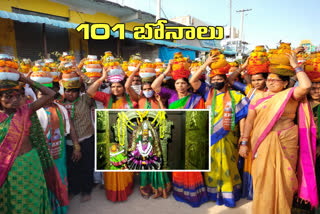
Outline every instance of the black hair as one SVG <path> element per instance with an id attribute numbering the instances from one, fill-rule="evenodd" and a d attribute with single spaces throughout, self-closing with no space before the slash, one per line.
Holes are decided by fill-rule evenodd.
<path id="1" fill-rule="evenodd" d="M 266 78 L 267 80 L 268 74 L 268 73 L 261 73 L 261 74 L 265 80 Z"/>
<path id="2" fill-rule="evenodd" d="M 227 75 L 225 74 L 219 74 L 215 76 L 219 76 L 222 77 L 226 82 L 227 78 Z M 210 77 L 210 82 L 211 80 L 211 79 L 214 77 Z M 240 76 L 240 75 L 239 74 L 239 76 Z"/>
<path id="3" fill-rule="evenodd" d="M 76 92 L 80 92 L 80 88 L 72 88 L 70 89 L 64 88 L 64 92 L 66 92 L 68 90 L 69 91 Z"/>
<path id="4" fill-rule="evenodd" d="M 59 82 L 52 82 L 52 89 L 56 87 L 57 89 L 58 87 L 58 91 L 60 89 L 60 85 Z"/>
<path id="5" fill-rule="evenodd" d="M 220 76 L 226 80 L 227 80 L 227 78 L 226 74 L 220 74 L 222 75 L 218 75 Z"/>
<path id="6" fill-rule="evenodd" d="M 173 79 L 168 79 L 168 81 L 167 79 L 165 83 L 163 83 L 163 87 L 169 88 L 170 89 L 175 90 L 175 80 Z"/>
<path id="7" fill-rule="evenodd" d="M 142 89 L 144 87 L 142 86 L 149 84 L 151 87 L 152 82 L 143 82 L 141 86 Z"/>
<path id="8" fill-rule="evenodd" d="M 285 76 L 281 75 L 278 74 L 279 78 L 283 81 L 288 81 L 289 84 L 290 78 L 289 76 Z"/>
<path id="9" fill-rule="evenodd" d="M 256 73 L 258 74 L 254 74 L 250 75 L 251 77 L 255 75 L 260 75 L 266 80 L 269 74 L 270 73 Z"/>
<path id="10" fill-rule="evenodd" d="M 119 82 L 114 82 L 116 83 L 120 83 L 123 87 L 125 86 L 125 82 L 127 81 L 123 80 Z M 111 85 L 115 83 L 112 83 L 111 82 L 110 87 L 113 86 Z"/>

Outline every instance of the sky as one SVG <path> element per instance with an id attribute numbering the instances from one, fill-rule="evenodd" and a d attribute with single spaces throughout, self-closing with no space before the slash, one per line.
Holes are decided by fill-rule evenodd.
<path id="1" fill-rule="evenodd" d="M 244 18 L 243 33 L 243 37 L 250 45 L 250 47 L 257 45 L 268 45 L 269 48 L 276 48 L 280 40 L 291 43 L 293 47 L 297 47 L 301 40 L 311 40 L 312 44 L 318 46 L 320 45 L 320 0 L 232 0 L 232 26 L 240 30 L 240 13 L 235 11 L 245 9 L 252 9 L 252 11 L 246 12 Z M 189 15 L 201 20 L 209 25 L 214 26 L 229 25 L 230 0 L 161 0 L 161 6 L 163 11 L 160 17 L 169 19 L 182 16 Z M 154 14 L 156 13 L 156 0 L 111 0 L 111 1 Z"/>

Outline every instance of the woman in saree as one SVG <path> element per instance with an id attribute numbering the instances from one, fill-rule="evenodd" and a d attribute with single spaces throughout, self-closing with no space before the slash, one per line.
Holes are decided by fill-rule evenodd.
<path id="1" fill-rule="evenodd" d="M 74 146 L 72 154 L 72 158 L 75 162 L 80 160 L 81 156 L 81 150 L 76 132 L 74 128 L 73 121 L 69 120 L 69 115 L 66 108 L 60 104 L 56 102 L 54 98 L 44 104 L 43 108 L 39 109 L 37 112 L 38 117 L 47 140 L 49 150 L 56 165 L 60 175 L 61 181 L 64 185 L 68 186 L 67 172 L 67 162 L 66 141 L 66 137 L 69 133 L 73 142 Z M 50 191 L 49 192 L 49 196 L 54 214 L 63 214 L 67 213 L 68 207 L 61 204 L 59 202 L 56 194 Z M 36 91 L 37 97 L 39 100 L 43 95 L 41 91 Z M 41 72 L 36 75 L 43 77 L 46 75 Z M 47 86 L 51 87 L 50 82 Z M 30 77 L 33 78 L 33 73 Z"/>
<path id="2" fill-rule="evenodd" d="M 154 91 L 160 95 L 160 97 L 164 96 L 168 99 L 169 109 L 204 109 L 204 102 L 201 96 L 196 95 L 189 92 L 190 86 L 187 78 L 188 78 L 190 74 L 190 70 L 183 70 L 176 72 L 172 72 L 172 76 L 175 81 L 175 86 L 176 90 L 172 90 L 167 88 L 161 87 L 161 83 L 162 83 L 166 75 L 172 70 L 172 66 L 174 62 L 171 59 L 165 72 L 159 76 L 157 78 L 151 85 Z M 198 207 L 202 204 L 208 201 L 207 194 L 204 184 L 203 179 L 201 172 L 173 172 L 172 175 L 173 195 L 176 200 L 182 202 L 186 203 L 193 207 Z"/>
<path id="3" fill-rule="evenodd" d="M 140 193 L 144 198 L 148 198 L 152 195 L 153 199 L 160 197 L 167 198 L 169 193 L 171 189 L 171 183 L 168 176 L 167 172 L 140 172 Z M 130 90 L 133 79 L 139 69 L 135 69 L 132 73 L 128 78 L 125 85 L 129 95 L 132 99 L 138 102 L 138 108 L 141 109 L 165 109 L 165 108 L 161 100 L 159 95 L 155 94 L 151 86 L 152 82 L 152 78 L 147 78 L 149 79 L 142 78 L 142 90 L 143 96 L 139 97 L 134 90 Z M 141 66 L 139 64 L 138 68 Z"/>
<path id="4" fill-rule="evenodd" d="M 35 138 L 34 122 L 30 120 L 33 114 L 47 102 L 54 97 L 55 92 L 27 78 L 22 74 L 17 74 L 16 67 L 10 67 L 15 64 L 9 57 L 5 57 L 4 61 L 11 61 L 0 68 L 0 72 L 11 71 L 8 76 L 12 75 L 19 76 L 19 81 L 26 83 L 44 93 L 42 98 L 32 103 L 25 104 L 21 106 L 19 86 L 17 81 L 6 79 L 0 80 L 0 127 L 1 125 L 0 141 L 0 213 L 52 213 L 48 195 L 47 186 L 58 195 L 59 202 L 64 205 L 68 205 L 67 189 L 54 179 L 57 179 L 56 169 L 52 161 L 50 163 L 50 155 L 47 150 L 42 148 L 46 148 L 46 142 L 42 140 L 34 142 Z M 38 154 L 39 150 L 44 153 Z"/>
<path id="5" fill-rule="evenodd" d="M 133 70 L 131 74 L 126 81 L 125 87 L 127 92 L 131 99 L 132 100 L 139 104 L 135 107 L 141 109 L 163 109 L 164 107 L 162 103 L 156 98 L 156 95 L 151 87 L 151 85 L 154 79 L 153 77 L 145 78 L 141 78 L 142 84 L 142 96 L 141 96 L 135 92 L 136 91 L 132 89 L 132 84 L 137 72 L 138 72 L 141 66 L 141 64 L 139 64 L 135 70 Z"/>
<path id="6" fill-rule="evenodd" d="M 210 55 L 205 62 L 195 73 L 190 79 L 193 89 L 204 96 L 206 101 L 205 106 L 211 110 L 211 122 L 210 126 L 211 132 L 211 172 L 205 173 L 205 182 L 207 186 L 207 190 L 209 199 L 216 202 L 217 205 L 224 205 L 230 207 L 236 207 L 236 201 L 240 199 L 241 191 L 241 180 L 237 165 L 238 155 L 238 139 L 243 131 L 244 119 L 247 113 L 248 105 L 248 99 L 241 94 L 226 87 L 226 74 L 230 67 L 218 50 L 212 50 Z M 208 65 L 211 67 L 210 80 L 211 85 L 201 82 L 199 78 Z M 238 122 L 240 125 L 240 134 L 239 129 Z"/>
<path id="7" fill-rule="evenodd" d="M 204 102 L 201 96 L 194 94 L 189 91 L 191 87 L 188 79 L 190 72 L 186 75 L 179 73 L 179 70 L 176 74 L 172 74 L 175 81 L 175 90 L 169 89 L 170 88 L 160 87 L 164 79 L 168 74 L 168 73 L 172 71 L 172 66 L 174 62 L 171 59 L 165 72 L 158 76 L 154 81 L 151 86 L 155 93 L 159 94 L 161 97 L 165 97 L 168 101 L 169 109 L 200 109 L 204 108 Z"/>
<path id="8" fill-rule="evenodd" d="M 298 190 L 298 196 L 303 199 L 310 202 L 312 206 L 317 206 L 318 202 L 314 168 L 315 154 L 315 135 L 314 124 L 307 101 L 306 103 L 305 96 L 311 88 L 311 81 L 301 67 L 298 67 L 296 56 L 293 52 L 292 54 L 287 54 L 291 66 L 295 69 L 297 78 L 299 82 L 299 87 L 286 89 L 289 83 L 289 77 L 277 74 L 278 70 L 274 69 L 274 73 L 268 75 L 267 83 L 268 91 L 255 96 L 255 98 L 251 101 L 239 152 L 242 157 L 246 157 L 248 150 L 247 144 L 251 131 L 252 165 L 252 173 L 254 194 L 252 207 L 253 213 L 291 213 L 291 209 L 294 193 Z M 297 112 L 299 113 L 298 121 L 299 127 L 294 122 Z M 279 72 L 283 72 L 283 68 L 279 68 Z M 298 162 L 298 149 L 300 158 Z M 300 150 L 298 144 L 298 138 L 300 145 Z M 299 106 L 299 99 L 301 102 Z"/>
<path id="9" fill-rule="evenodd" d="M 133 104 L 129 97 L 125 92 L 124 84 L 123 80 L 125 75 L 110 76 L 108 77 L 108 73 L 112 72 L 112 69 L 121 69 L 121 67 L 109 68 L 104 67 L 103 71 L 103 75 L 95 82 L 88 88 L 87 93 L 90 97 L 103 103 L 106 109 L 133 109 Z M 119 201 L 125 201 L 132 192 L 133 190 L 133 172 L 104 172 L 104 182 L 106 193 L 106 198 L 114 202 Z M 111 80 L 111 95 L 103 92 L 98 91 L 99 88 L 102 82 L 108 78 L 109 81 Z"/>
<path id="10" fill-rule="evenodd" d="M 250 65 L 248 69 L 247 69 L 250 58 L 250 56 L 243 65 L 229 76 L 228 81 L 233 88 L 241 92 L 246 95 L 250 102 L 256 94 L 261 93 L 267 91 L 266 85 L 266 81 L 268 74 L 268 64 L 265 66 L 261 66 L 261 64 L 257 65 Z M 243 165 L 239 165 L 239 171 L 242 167 L 242 198 L 246 198 L 249 200 L 253 200 L 253 193 L 252 176 L 251 167 L 252 163 L 251 158 L 251 151 L 250 144 L 248 144 L 248 149 L 249 149 L 247 157 L 244 159 L 244 163 L 242 157 L 239 157 L 239 163 L 243 163 Z M 250 76 L 248 72 L 244 75 L 248 76 L 248 85 L 235 80 L 241 72 L 246 69 L 250 71 Z M 255 58 L 255 62 L 263 63 L 259 58 Z"/>
<path id="11" fill-rule="evenodd" d="M 247 74 L 244 74 L 250 77 L 248 79 L 251 81 L 247 84 L 245 84 L 235 80 L 241 72 L 247 68 L 249 58 L 248 58 L 245 63 L 246 64 L 241 65 L 239 69 L 236 70 L 229 76 L 228 81 L 233 88 L 243 93 L 247 96 L 249 100 L 252 100 L 255 94 L 267 91 L 266 84 L 267 75 L 268 71 L 268 67 L 266 67 L 266 69 L 262 71 L 258 71 L 251 75 Z"/>

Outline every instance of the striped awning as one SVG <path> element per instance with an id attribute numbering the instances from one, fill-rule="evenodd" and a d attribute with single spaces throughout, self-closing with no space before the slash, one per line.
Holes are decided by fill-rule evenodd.
<path id="1" fill-rule="evenodd" d="M 0 10 L 0 18 L 9 19 L 21 22 L 36 23 L 43 24 L 47 24 L 62 28 L 75 28 L 79 25 L 77 24 L 65 21 L 56 20 L 45 17 L 30 15 L 28 15 L 10 12 Z"/>

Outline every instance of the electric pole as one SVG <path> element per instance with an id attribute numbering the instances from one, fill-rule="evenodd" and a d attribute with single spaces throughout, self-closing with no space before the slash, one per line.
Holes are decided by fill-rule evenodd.
<path id="1" fill-rule="evenodd" d="M 237 12 L 241 12 L 241 16 L 240 31 L 240 41 L 242 41 L 243 31 L 243 24 L 244 16 L 244 12 L 251 11 L 253 10 L 251 9 L 244 9 L 246 10 L 243 9 L 241 10 L 235 11 Z"/>
<path id="2" fill-rule="evenodd" d="M 240 53 L 242 52 L 242 48 L 243 32 L 243 26 L 244 16 L 244 12 L 251 11 L 253 10 L 251 9 L 241 9 L 243 10 L 239 10 L 235 12 L 239 12 L 241 13 L 241 17 L 240 30 L 240 45 L 239 43 L 240 47 Z"/>
<path id="3" fill-rule="evenodd" d="M 156 23 L 158 19 L 159 20 L 161 17 L 161 0 L 157 0 L 157 8 L 156 19 Z"/>
<path id="4" fill-rule="evenodd" d="M 229 32 L 229 39 L 232 39 L 232 35 L 231 31 L 232 27 L 231 28 L 232 20 L 232 0 L 230 0 L 230 13 L 229 11 L 230 15 Z"/>

